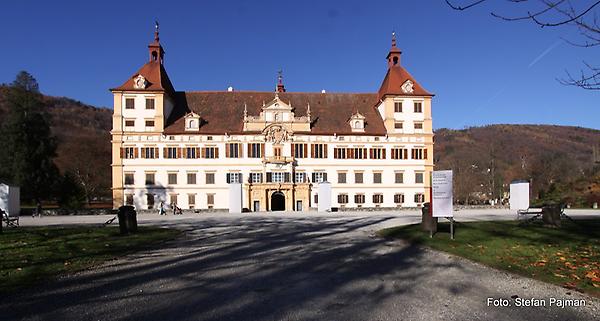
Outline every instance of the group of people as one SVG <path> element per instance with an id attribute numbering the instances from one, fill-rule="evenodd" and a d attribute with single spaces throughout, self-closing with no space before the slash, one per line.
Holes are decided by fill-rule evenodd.
<path id="1" fill-rule="evenodd" d="M 182 215 L 182 209 L 178 207 L 176 203 L 172 203 L 170 206 L 171 210 L 173 211 L 173 215 Z M 160 202 L 159 209 L 158 207 L 159 213 L 159 215 L 167 215 L 167 211 L 165 209 L 164 202 Z"/>

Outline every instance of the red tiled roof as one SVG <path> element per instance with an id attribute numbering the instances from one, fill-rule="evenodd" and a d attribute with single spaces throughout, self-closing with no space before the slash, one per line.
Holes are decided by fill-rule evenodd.
<path id="1" fill-rule="evenodd" d="M 278 95 L 283 102 L 290 102 L 296 117 L 306 115 L 307 104 L 310 104 L 312 125 L 310 134 L 324 134 L 331 135 L 335 133 L 339 135 L 354 134 L 384 136 L 386 132 L 383 121 L 375 106 L 377 102 L 377 94 L 363 93 L 311 93 L 285 92 Z M 203 123 L 198 133 L 203 134 L 243 134 L 243 118 L 244 104 L 247 105 L 248 116 L 257 116 L 262 110 L 263 102 L 268 103 L 274 99 L 275 93 L 271 92 L 251 92 L 176 92 L 174 96 L 176 105 L 165 125 L 165 134 L 174 134 L 191 133 L 184 130 L 184 117 L 186 113 L 193 111 L 201 116 Z M 352 133 L 348 120 L 356 110 L 366 117 L 364 133 Z"/>
<path id="2" fill-rule="evenodd" d="M 378 92 L 378 99 L 382 99 L 386 95 L 420 96 L 434 96 L 423 88 L 412 76 L 409 72 L 399 65 L 389 68 Z M 414 91 L 411 93 L 404 93 L 401 88 L 405 81 L 410 79 L 413 83 L 413 87 Z"/>
<path id="3" fill-rule="evenodd" d="M 148 82 L 148 86 L 143 90 L 154 91 L 165 91 L 171 94 L 175 92 L 175 91 L 163 65 L 158 61 L 150 61 L 144 65 L 135 73 L 124 83 L 120 86 L 110 90 L 141 90 L 134 88 L 134 78 L 141 74 Z"/>

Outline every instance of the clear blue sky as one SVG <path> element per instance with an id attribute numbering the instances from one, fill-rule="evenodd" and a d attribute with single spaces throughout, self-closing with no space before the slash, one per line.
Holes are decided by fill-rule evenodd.
<path id="1" fill-rule="evenodd" d="M 490 5 L 465 12 L 452 11 L 442 0 L 399 1 L 147 1 L 14 1 L 3 3 L 0 18 L 0 83 L 10 83 L 19 70 L 27 70 L 37 78 L 44 94 L 66 96 L 97 106 L 112 106 L 112 97 L 108 89 L 121 84 L 147 60 L 147 44 L 152 40 L 154 19 L 160 20 L 161 42 L 166 49 L 165 65 L 176 90 L 224 90 L 230 85 L 240 90 L 274 90 L 277 69 L 283 68 L 286 88 L 291 91 L 376 92 L 386 72 L 385 57 L 390 46 L 390 31 L 396 30 L 399 47 L 403 50 L 402 63 L 425 88 L 436 94 L 433 105 L 434 127 L 462 128 L 466 126 L 500 123 L 537 123 L 573 125 L 600 129 L 600 92 L 563 86 L 556 81 L 567 69 L 577 73 L 584 59 L 599 66 L 598 49 L 575 48 L 563 42 L 560 37 L 574 38 L 572 28 L 542 29 L 527 22 L 517 23 L 502 22 L 489 15 Z M 512 14 L 511 7 L 506 6 L 501 12 Z"/>

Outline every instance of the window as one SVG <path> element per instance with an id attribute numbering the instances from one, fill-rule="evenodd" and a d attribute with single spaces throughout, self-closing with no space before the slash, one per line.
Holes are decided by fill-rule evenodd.
<path id="1" fill-rule="evenodd" d="M 145 126 L 148 127 L 154 127 L 155 123 L 154 124 L 154 120 L 146 120 L 145 122 Z"/>
<path id="2" fill-rule="evenodd" d="M 357 148 L 350 148 L 347 153 L 348 153 L 348 158 L 353 159 L 367 159 L 367 148 L 361 148 L 355 147 Z"/>
<path id="3" fill-rule="evenodd" d="M 286 182 L 290 182 L 291 178 L 291 177 L 290 173 L 284 172 L 268 172 L 267 175 L 266 181 L 269 182 L 281 183 Z"/>
<path id="4" fill-rule="evenodd" d="M 134 127 L 135 125 L 135 120 L 125 120 L 125 127 Z"/>
<path id="5" fill-rule="evenodd" d="M 356 194 L 354 198 L 354 202 L 357 204 L 364 204 L 365 202 L 365 195 L 363 194 Z"/>
<path id="6" fill-rule="evenodd" d="M 199 148 L 195 147 L 185 147 L 184 150 L 184 157 L 190 159 L 194 159 L 198 158 L 199 154 Z"/>
<path id="7" fill-rule="evenodd" d="M 382 183 L 382 173 L 380 172 L 376 172 L 374 173 L 373 174 L 373 183 L 378 184 Z"/>
<path id="8" fill-rule="evenodd" d="M 261 158 L 263 154 L 264 146 L 264 144 L 260 143 L 249 143 L 248 146 L 248 157 L 251 158 Z"/>
<path id="9" fill-rule="evenodd" d="M 304 172 L 296 172 L 295 175 L 295 183 L 302 183 L 306 182 L 306 173 Z"/>
<path id="10" fill-rule="evenodd" d="M 334 148 L 334 158 L 337 159 L 346 159 L 346 148 Z"/>
<path id="11" fill-rule="evenodd" d="M 423 193 L 417 193 L 414 195 L 414 199 L 415 203 L 423 203 L 425 201 L 425 197 Z"/>
<path id="12" fill-rule="evenodd" d="M 163 157 L 168 159 L 172 159 L 179 158 L 179 157 L 181 154 L 178 147 L 167 147 L 163 149 Z"/>
<path id="13" fill-rule="evenodd" d="M 133 98 L 126 98 L 125 101 L 125 108 L 128 109 L 134 109 L 135 107 L 135 99 Z"/>
<path id="14" fill-rule="evenodd" d="M 420 184 L 422 184 L 424 179 L 424 173 L 420 172 L 416 172 L 415 175 L 415 183 Z"/>
<path id="15" fill-rule="evenodd" d="M 137 158 L 138 151 L 137 148 L 133 147 L 125 147 L 121 149 L 122 151 L 122 158 L 128 159 L 132 159 Z"/>
<path id="16" fill-rule="evenodd" d="M 314 158 L 327 158 L 327 144 L 312 144 L 311 147 L 311 157 Z"/>
<path id="17" fill-rule="evenodd" d="M 127 185 L 133 185 L 134 183 L 134 173 L 125 173 L 124 178 L 124 184 Z"/>
<path id="18" fill-rule="evenodd" d="M 312 175 L 312 182 L 315 183 L 319 183 L 327 181 L 327 173 L 325 172 L 313 172 Z"/>
<path id="19" fill-rule="evenodd" d="M 397 204 L 403 204 L 404 202 L 404 194 L 400 193 L 398 193 L 394 195 L 394 203 Z"/>
<path id="20" fill-rule="evenodd" d="M 215 184 L 215 174 L 213 173 L 206 173 L 205 178 L 206 184 Z"/>
<path id="21" fill-rule="evenodd" d="M 153 209 L 154 207 L 155 202 L 154 199 L 154 195 L 152 194 L 148 194 L 146 195 L 147 201 L 147 208 L 149 209 Z"/>
<path id="22" fill-rule="evenodd" d="M 394 159 L 408 159 L 408 149 L 402 148 L 392 148 L 391 151 L 391 158 Z"/>
<path id="23" fill-rule="evenodd" d="M 417 113 L 422 113 L 422 102 L 414 102 L 414 112 Z"/>
<path id="24" fill-rule="evenodd" d="M 240 158 L 241 156 L 241 144 L 239 143 L 229 143 L 227 144 L 226 145 L 226 158 Z"/>
<path id="25" fill-rule="evenodd" d="M 285 182 L 285 177 L 284 172 L 273 172 L 269 174 L 271 176 L 269 181 L 272 182 Z"/>
<path id="26" fill-rule="evenodd" d="M 379 204 L 383 203 L 383 194 L 374 194 L 372 198 L 374 204 Z"/>
<path id="27" fill-rule="evenodd" d="M 211 207 L 214 206 L 214 194 L 207 194 L 207 204 L 209 208 L 213 208 Z"/>
<path id="28" fill-rule="evenodd" d="M 413 148 L 411 151 L 411 158 L 417 160 L 427 159 L 427 149 L 423 148 Z"/>
<path id="29" fill-rule="evenodd" d="M 403 129 L 403 122 L 395 122 L 394 124 L 394 128 L 397 129 Z"/>
<path id="30" fill-rule="evenodd" d="M 228 184 L 235 183 L 242 183 L 242 174 L 240 173 L 227 173 L 226 176 L 226 181 Z"/>
<path id="31" fill-rule="evenodd" d="M 177 184 L 177 173 L 168 173 L 168 183 L 169 185 L 173 185 Z"/>
<path id="32" fill-rule="evenodd" d="M 347 177 L 346 172 L 338 172 L 338 182 L 339 184 L 343 184 L 347 183 Z"/>
<path id="33" fill-rule="evenodd" d="M 158 148 L 156 147 L 143 147 L 142 146 L 141 151 L 142 158 L 151 159 L 159 158 L 158 157 Z"/>
<path id="34" fill-rule="evenodd" d="M 383 148 L 371 148 L 369 152 L 370 155 L 369 155 L 371 159 L 385 159 L 386 157 L 386 150 Z"/>
<path id="35" fill-rule="evenodd" d="M 251 173 L 250 174 L 250 179 L 251 183 L 261 183 L 262 181 L 262 173 L 258 173 L 255 172 Z"/>
<path id="36" fill-rule="evenodd" d="M 318 194 L 315 194 L 314 197 L 314 204 L 318 204 Z"/>
<path id="37" fill-rule="evenodd" d="M 187 184 L 192 185 L 198 184 L 197 183 L 197 174 L 195 173 L 187 173 Z"/>
<path id="38" fill-rule="evenodd" d="M 282 156 L 281 147 L 273 147 L 273 156 L 277 158 L 280 158 Z"/>
<path id="39" fill-rule="evenodd" d="M 206 137 L 207 141 L 212 141 L 213 140 L 213 136 L 208 136 Z"/>
<path id="40" fill-rule="evenodd" d="M 394 112 L 397 113 L 402 113 L 402 102 L 394 102 Z"/>
<path id="41" fill-rule="evenodd" d="M 415 122 L 414 125 L 414 129 L 417 129 L 422 130 L 423 128 L 423 123 L 421 122 Z"/>
<path id="42" fill-rule="evenodd" d="M 169 196 L 169 200 L 170 204 L 175 205 L 177 204 L 178 198 L 178 194 L 170 194 Z"/>
<path id="43" fill-rule="evenodd" d="M 339 204 L 347 204 L 348 202 L 348 195 L 346 194 L 338 194 L 337 199 Z"/>
<path id="44" fill-rule="evenodd" d="M 216 147 L 206 147 L 202 148 L 202 158 L 213 159 L 219 158 L 218 157 L 218 148 Z"/>
<path id="45" fill-rule="evenodd" d="M 307 144 L 291 144 L 292 150 L 292 156 L 296 158 L 306 158 L 307 156 Z"/>
<path id="46" fill-rule="evenodd" d="M 196 195 L 197 194 L 188 194 L 188 204 L 192 209 L 195 204 L 196 196 Z"/>
<path id="47" fill-rule="evenodd" d="M 151 109 L 155 109 L 155 102 L 154 98 L 146 98 L 145 103 L 146 101 L 146 109 L 151 110 Z"/>
<path id="48" fill-rule="evenodd" d="M 356 172 L 355 175 L 355 183 L 363 183 L 363 173 L 361 172 Z"/>
<path id="49" fill-rule="evenodd" d="M 133 194 L 126 194 L 125 197 L 125 205 L 128 205 L 133 206 Z"/>
<path id="50" fill-rule="evenodd" d="M 402 184 L 404 180 L 403 177 L 403 172 L 395 172 L 395 183 L 398 184 Z"/>
<path id="51" fill-rule="evenodd" d="M 146 173 L 145 176 L 145 184 L 148 185 L 155 185 L 155 173 Z"/>

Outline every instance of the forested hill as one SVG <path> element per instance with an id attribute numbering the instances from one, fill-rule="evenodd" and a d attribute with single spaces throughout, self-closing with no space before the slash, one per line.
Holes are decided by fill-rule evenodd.
<path id="1" fill-rule="evenodd" d="M 110 167 L 111 157 L 110 134 L 112 113 L 111 109 L 94 107 L 69 98 L 61 97 L 43 96 L 44 109 L 50 117 L 51 130 L 58 140 L 57 158 L 55 162 L 61 171 L 69 170 L 78 176 L 96 195 L 105 197 L 110 196 L 110 189 L 111 171 Z M 6 100 L 7 91 L 11 89 L 6 86 L 0 86 L 0 115 L 6 115 L 8 108 Z M 5 117 L 0 117 L 0 125 Z"/>
<path id="2" fill-rule="evenodd" d="M 436 130 L 434 155 L 437 169 L 453 169 L 455 173 L 455 194 L 464 202 L 468 198 L 475 199 L 491 193 L 494 198 L 502 197 L 503 192 L 507 192 L 507 184 L 516 179 L 527 179 L 532 181 L 533 197 L 548 195 L 548 191 L 563 194 L 573 204 L 584 202 L 600 201 L 600 176 L 598 176 L 598 164 L 594 165 L 593 147 L 600 148 L 600 131 L 581 127 L 545 125 L 490 125 L 481 127 L 474 127 L 461 130 L 442 129 Z"/>
<path id="3" fill-rule="evenodd" d="M 434 155 L 437 169 L 453 169 L 455 173 L 455 198 L 460 202 L 480 202 L 492 198 L 500 198 L 507 189 L 507 184 L 514 179 L 532 179 L 534 195 L 560 192 L 572 202 L 584 204 L 595 200 L 600 201 L 600 177 L 592 159 L 593 146 L 600 146 L 600 131 L 577 127 L 542 125 L 490 125 L 459 130 L 442 129 L 436 130 Z M 110 143 L 111 109 L 94 107 L 68 98 L 44 96 L 44 104 L 49 116 L 53 133 L 59 139 L 58 156 L 55 161 L 61 171 L 70 170 L 77 173 L 83 182 L 91 187 L 98 196 L 109 196 L 111 175 L 110 165 L 111 153 Z M 0 115 L 7 113 L 6 95 L 7 86 L 0 86 Z"/>

